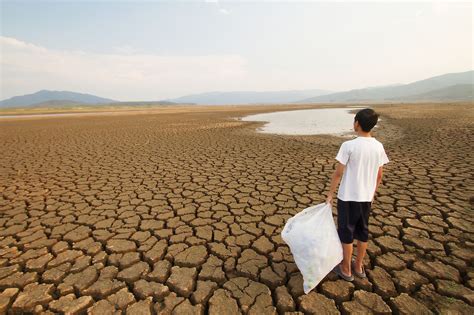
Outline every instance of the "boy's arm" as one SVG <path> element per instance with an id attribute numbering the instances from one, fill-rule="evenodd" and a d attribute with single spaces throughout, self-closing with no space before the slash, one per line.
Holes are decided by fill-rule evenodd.
<path id="1" fill-rule="evenodd" d="M 344 171 L 345 165 L 339 162 L 336 167 L 336 169 L 333 174 L 332 177 L 330 188 L 330 190 L 327 196 L 326 202 L 332 204 L 333 198 L 333 194 L 334 194 L 339 183 L 342 177 Z"/>
<path id="2" fill-rule="evenodd" d="M 372 199 L 373 200 L 375 196 L 375 194 L 380 183 L 382 179 L 383 175 L 383 166 L 380 166 L 378 170 L 376 185 L 374 193 Z"/>

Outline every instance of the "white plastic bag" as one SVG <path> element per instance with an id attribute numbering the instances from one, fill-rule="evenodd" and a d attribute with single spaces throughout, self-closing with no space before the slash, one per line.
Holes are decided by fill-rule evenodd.
<path id="1" fill-rule="evenodd" d="M 323 203 L 306 208 L 288 220 L 281 233 L 281 237 L 288 245 L 293 255 L 296 264 L 302 274 L 304 282 L 304 292 L 306 294 L 316 287 L 323 278 L 338 264 L 342 261 L 343 257 L 342 245 L 339 238 L 333 219 L 331 205 L 327 203 Z"/>

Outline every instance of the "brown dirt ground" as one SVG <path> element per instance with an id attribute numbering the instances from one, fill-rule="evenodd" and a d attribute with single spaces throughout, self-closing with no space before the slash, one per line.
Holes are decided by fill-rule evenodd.
<path id="1" fill-rule="evenodd" d="M 185 107 L 87 116 L 0 120 L 0 291 L 0 313 L 68 313 L 112 314 L 116 312 L 171 314 L 282 314 L 286 312 L 317 313 L 447 313 L 474 314 L 474 297 L 473 164 L 474 108 L 472 104 L 406 104 L 372 106 L 381 113 L 382 122 L 373 135 L 382 142 L 391 161 L 386 167 L 383 181 L 372 207 L 368 256 L 365 262 L 368 279 L 347 283 L 331 273 L 308 295 L 303 295 L 302 278 L 280 233 L 287 219 L 310 205 L 323 202 L 335 164 L 334 158 L 343 139 L 329 136 L 282 136 L 255 133 L 259 123 L 237 121 L 233 118 L 259 112 L 322 106 L 271 106 Z"/>

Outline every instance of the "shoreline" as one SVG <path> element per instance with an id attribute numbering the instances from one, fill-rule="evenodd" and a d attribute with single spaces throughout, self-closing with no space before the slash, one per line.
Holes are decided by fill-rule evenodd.
<path id="1" fill-rule="evenodd" d="M 36 109 L 28 108 L 14 108 L 16 109 L 4 108 L 0 108 L 0 117 L 6 119 L 10 116 L 15 116 L 11 118 L 23 118 L 20 116 L 27 116 L 30 118 L 35 118 L 33 116 L 63 114 L 75 115 L 79 116 L 84 114 L 91 115 L 114 115 L 137 114 L 154 114 L 163 112 L 168 113 L 188 111 L 224 111 L 240 109 L 245 110 L 252 109 L 250 110 L 261 109 L 265 112 L 269 109 L 273 109 L 288 108 L 288 110 L 296 109 L 325 108 L 340 108 L 362 107 L 366 106 L 375 108 L 379 107 L 383 108 L 397 106 L 419 106 L 423 107 L 428 106 L 460 106 L 469 105 L 474 106 L 474 102 L 458 102 L 434 103 L 430 102 L 422 103 L 364 103 L 327 103 L 305 104 L 284 103 L 280 104 L 264 104 L 228 105 L 192 105 L 186 104 L 164 105 L 138 107 L 121 107 L 123 106 L 109 107 L 79 108 L 58 109 L 54 108 L 40 108 Z M 46 117 L 55 117 L 53 116 L 43 116 Z"/>

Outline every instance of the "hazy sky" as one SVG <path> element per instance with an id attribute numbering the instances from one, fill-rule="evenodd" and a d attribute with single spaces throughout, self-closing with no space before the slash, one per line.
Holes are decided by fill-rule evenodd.
<path id="1" fill-rule="evenodd" d="M 120 100 L 158 100 L 208 91 L 317 89 L 340 90 L 397 83 L 406 83 L 445 73 L 466 71 L 473 69 L 473 7 L 470 2 L 454 3 L 446 1 L 404 2 L 306 2 L 288 1 L 284 2 L 168 1 L 1 1 L 1 84 L 0 99 L 35 92 L 42 89 L 78 91 Z"/>

